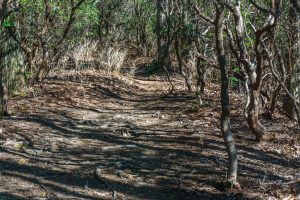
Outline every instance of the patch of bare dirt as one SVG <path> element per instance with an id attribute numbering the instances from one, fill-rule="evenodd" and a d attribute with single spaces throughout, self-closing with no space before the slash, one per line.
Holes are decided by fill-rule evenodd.
<path id="1" fill-rule="evenodd" d="M 268 140 L 260 144 L 255 143 L 242 114 L 242 94 L 232 93 L 233 108 L 232 113 L 232 126 L 239 152 L 239 179 L 242 189 L 238 191 L 224 191 L 220 184 L 226 177 L 227 156 L 219 128 L 220 106 L 217 87 L 213 85 L 209 86 L 204 99 L 207 105 L 199 108 L 195 105 L 197 101 L 193 96 L 185 93 L 182 80 L 176 78 L 177 88 L 175 94 L 167 94 L 168 85 L 164 78 L 156 77 L 147 78 L 142 76 L 130 78 L 121 75 L 109 76 L 95 72 L 88 72 L 79 74 L 66 71 L 53 75 L 42 84 L 36 85 L 29 97 L 11 100 L 12 116 L 1 119 L 0 146 L 0 199 L 133 199 L 173 200 L 226 199 L 296 199 L 299 192 L 300 166 L 300 150 L 299 141 L 296 137 L 297 125 L 276 114 L 275 123 L 263 118 L 263 122 L 269 130 Z"/>

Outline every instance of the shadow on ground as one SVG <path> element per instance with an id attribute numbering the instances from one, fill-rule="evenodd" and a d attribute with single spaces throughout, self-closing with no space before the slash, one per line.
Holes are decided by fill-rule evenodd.
<path id="1" fill-rule="evenodd" d="M 93 85 L 86 92 L 85 100 L 81 103 L 75 102 L 54 101 L 44 106 L 39 105 L 35 111 L 31 113 L 26 112 L 3 120 L 2 125 L 6 132 L 12 139 L 25 141 L 21 147 L 1 147 L 1 169 L 0 187 L 4 192 L 0 193 L 0 199 L 32 199 L 36 198 L 57 199 L 111 199 L 115 190 L 118 199 L 149 199 L 153 200 L 212 199 L 258 199 L 252 191 L 257 186 L 259 179 L 266 182 L 275 181 L 288 182 L 287 178 L 273 171 L 269 166 L 274 165 L 281 170 L 296 170 L 300 168 L 299 160 L 289 160 L 273 152 L 265 152 L 250 147 L 247 143 L 238 142 L 247 140 L 247 136 L 240 136 L 237 142 L 239 150 L 240 161 L 240 182 L 244 187 L 244 191 L 224 191 L 220 183 L 226 176 L 227 159 L 223 141 L 217 128 L 218 124 L 210 121 L 200 120 L 196 123 L 187 115 L 181 115 L 186 109 L 184 104 L 195 101 L 191 96 L 162 95 L 158 93 L 140 92 L 124 93 L 120 90 L 102 86 L 100 82 Z M 46 83 L 63 87 L 64 80 L 57 80 Z M 95 177 L 95 169 L 100 169 L 101 175 Z M 90 98 L 98 100 L 91 103 Z M 111 105 L 109 100 L 116 100 Z"/>

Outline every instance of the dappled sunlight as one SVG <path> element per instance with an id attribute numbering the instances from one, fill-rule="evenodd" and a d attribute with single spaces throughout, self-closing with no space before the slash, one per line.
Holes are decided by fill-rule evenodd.
<path id="1" fill-rule="evenodd" d="M 150 199 L 165 198 L 180 199 L 184 196 L 194 199 L 205 198 L 209 196 L 223 193 L 219 185 L 219 181 L 226 177 L 226 151 L 218 127 L 218 122 L 214 120 L 218 110 L 199 116 L 196 120 L 186 109 L 182 107 L 181 102 L 194 102 L 188 97 L 161 97 L 159 92 L 148 97 L 148 90 L 143 98 L 141 91 L 137 96 L 131 95 L 125 106 L 121 101 L 110 105 L 107 99 L 112 97 L 99 98 L 97 103 L 91 102 L 83 105 L 59 101 L 48 106 L 44 106 L 32 114 L 23 112 L 9 118 L 4 119 L 2 125 L 9 138 L 13 136 L 16 141 L 25 141 L 22 147 L 2 147 L 1 160 L 1 171 L 6 180 L 22 183 L 19 187 L 24 188 L 17 193 L 13 192 L 13 187 L 7 186 L 5 192 L 27 198 L 36 196 L 53 195 L 59 198 L 110 199 L 113 191 L 121 198 L 145 198 Z M 295 160 L 289 160 L 271 152 L 258 151 L 244 143 L 238 143 L 239 155 L 242 159 L 240 165 L 240 181 L 252 187 L 256 187 L 258 179 L 265 182 L 274 181 L 288 181 L 289 177 L 285 176 L 287 169 L 292 176 L 294 172 L 299 166 L 299 162 Z M 239 135 L 238 140 L 247 141 L 247 136 Z M 178 109 L 185 110 L 186 114 L 181 114 Z M 270 162 L 277 170 L 268 167 Z M 88 95 L 94 88 L 87 88 Z M 44 194 L 37 194 L 33 191 L 38 191 Z M 162 109 L 169 105 L 169 109 Z M 95 171 L 99 172 L 96 177 Z M 100 91 L 97 95 L 102 95 Z"/>

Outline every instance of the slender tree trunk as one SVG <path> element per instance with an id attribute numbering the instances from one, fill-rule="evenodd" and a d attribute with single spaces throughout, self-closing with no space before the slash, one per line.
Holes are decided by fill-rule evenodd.
<path id="1" fill-rule="evenodd" d="M 47 42 L 45 38 L 42 38 L 41 43 L 43 53 L 41 65 L 39 67 L 36 77 L 36 81 L 38 82 L 42 82 L 46 74 L 48 66 L 49 60 L 49 54 Z"/>
<path id="2" fill-rule="evenodd" d="M 277 101 L 278 97 L 279 96 L 281 91 L 282 91 L 282 87 L 280 83 L 277 83 L 273 94 L 271 100 L 269 114 L 270 119 L 273 120 L 273 116 L 275 112 L 276 108 Z M 281 51 L 280 49 L 278 45 L 278 44 L 275 43 L 275 54 L 277 54 L 279 66 L 279 71 L 281 74 L 281 80 L 285 80 L 286 78 L 286 72 L 284 58 L 283 59 Z"/>
<path id="3" fill-rule="evenodd" d="M 162 31 L 163 25 L 162 6 L 163 0 L 157 0 L 157 6 L 156 4 L 157 10 L 157 25 L 156 30 L 157 34 L 157 56 L 158 64 L 160 65 L 164 64 L 162 62 Z"/>
<path id="4" fill-rule="evenodd" d="M 297 96 L 295 95 L 300 92 L 300 80 L 299 76 L 300 70 L 300 13 L 299 9 L 300 1 L 296 0 L 291 0 L 292 5 L 289 10 L 289 33 L 290 37 L 289 38 L 290 48 L 288 68 L 287 70 L 290 75 L 287 80 L 287 84 L 286 84 L 289 91 L 293 96 Z M 297 119 L 297 116 L 295 108 L 291 99 L 287 94 L 284 99 L 283 106 L 284 109 L 288 116 L 294 119 Z M 297 99 L 299 104 L 300 98 Z"/>
<path id="5" fill-rule="evenodd" d="M 36 81 L 38 82 L 42 82 L 44 78 L 45 73 L 46 75 L 46 70 L 47 68 L 45 63 L 42 63 L 38 70 L 36 77 Z"/>
<path id="6" fill-rule="evenodd" d="M 169 49 L 171 41 L 170 40 L 170 31 L 168 26 L 167 29 L 167 33 L 163 33 L 164 24 L 166 23 L 166 14 L 164 14 L 163 10 L 168 2 L 167 0 L 156 0 L 157 16 L 156 34 L 157 38 L 157 53 L 158 67 L 163 70 L 165 71 L 168 81 L 169 82 L 171 87 L 170 92 L 174 92 L 174 86 L 171 80 L 170 73 L 169 74 L 170 60 Z"/>
<path id="7" fill-rule="evenodd" d="M 3 80 L 3 73 L 2 73 L 4 65 L 3 67 L 3 60 L 5 59 L 2 50 L 3 52 L 2 46 L 0 46 L 0 65 L 1 69 L 0 84 L 0 91 L 1 107 L 1 111 L 3 116 L 8 115 L 8 105 L 7 107 L 8 101 L 8 91 L 4 81 Z M 0 33 L 2 36 L 3 32 L 1 29 L 1 12 L 2 14 L 1 7 L 1 0 L 0 1 Z"/>
<path id="8" fill-rule="evenodd" d="M 201 59 L 199 58 L 197 58 L 197 64 L 196 62 L 197 70 L 197 76 L 198 74 L 197 80 L 196 91 L 196 95 L 198 100 L 198 104 L 201 105 L 203 104 L 202 97 L 202 96 L 204 92 L 205 86 L 204 68 L 205 67 L 201 66 Z"/>
<path id="9" fill-rule="evenodd" d="M 176 55 L 177 61 L 180 72 L 180 73 L 183 77 L 185 80 L 186 85 L 189 92 L 193 91 L 192 90 L 192 84 L 191 75 L 187 66 L 186 67 L 186 62 L 183 61 L 184 58 L 183 57 L 181 54 L 182 53 L 180 47 L 180 41 L 178 37 L 176 35 L 174 44 Z M 186 72 L 183 70 L 183 66 L 185 66 Z"/>
<path id="10" fill-rule="evenodd" d="M 4 63 L 5 56 L 2 54 L 4 54 L 3 49 L 3 45 L 2 47 L 0 43 L 0 68 L 1 72 L 0 79 L 0 90 L 1 108 L 1 114 L 4 116 L 8 115 L 8 91 L 5 83 L 3 80 L 3 69 L 5 64 Z M 1 37 L 4 32 L 5 31 L 1 30 L 2 26 L 2 15 L 1 17 L 2 11 L 2 4 L 1 0 L 0 1 L 0 31 Z M 5 42 L 0 40 L 2 42 L 4 43 Z"/>
<path id="11" fill-rule="evenodd" d="M 221 103 L 222 107 L 221 120 L 221 129 L 225 143 L 229 159 L 228 174 L 227 181 L 234 184 L 238 186 L 237 180 L 238 160 L 237 155 L 237 151 L 234 140 L 231 130 L 230 125 L 230 110 L 229 87 L 229 83 L 227 63 L 227 59 L 225 54 L 224 41 L 223 30 L 224 32 L 224 5 L 223 1 L 219 0 L 215 5 L 216 9 L 215 34 L 216 40 L 217 55 L 221 73 Z"/>
<path id="12" fill-rule="evenodd" d="M 266 20 L 265 24 L 260 28 L 256 30 L 254 26 L 255 32 L 255 58 L 256 62 L 251 61 L 250 57 L 248 53 L 247 48 L 245 44 L 245 32 L 244 28 L 245 24 L 241 10 L 241 0 L 236 0 L 234 5 L 227 4 L 226 6 L 230 8 L 228 9 L 233 13 L 235 21 L 235 33 L 236 38 L 233 38 L 231 31 L 227 29 L 227 32 L 230 39 L 230 44 L 231 48 L 234 53 L 235 57 L 244 65 L 246 71 L 249 78 L 246 82 L 247 86 L 247 98 L 246 117 L 250 128 L 253 133 L 256 137 L 256 141 L 261 141 L 263 137 L 266 132 L 266 130 L 259 120 L 259 116 L 261 108 L 260 96 L 264 66 L 264 59 L 261 44 L 264 36 L 273 29 L 277 25 L 279 18 L 281 10 L 281 0 L 274 0 L 271 2 L 273 11 L 274 11 L 275 15 L 270 14 Z M 233 47 L 235 42 L 236 44 L 236 48 Z"/>
<path id="13" fill-rule="evenodd" d="M 5 0 L 0 0 L 0 26 L 2 26 L 3 16 L 4 18 L 3 14 L 4 16 L 4 5 L 5 3 L 6 5 Z"/>
<path id="14" fill-rule="evenodd" d="M 178 36 L 175 37 L 175 42 L 174 44 L 176 56 L 178 64 L 180 74 L 183 74 L 182 59 L 180 53 L 180 45 Z"/>
<path id="15" fill-rule="evenodd" d="M 281 90 L 281 85 L 279 84 L 278 83 L 275 89 L 274 93 L 271 100 L 270 107 L 270 111 L 269 115 L 271 116 L 269 116 L 272 121 L 273 119 L 273 117 L 276 107 L 278 96 Z"/>
<path id="16" fill-rule="evenodd" d="M 1 77 L 0 80 L 0 93 L 2 114 L 3 116 L 7 116 L 8 114 L 8 90 L 6 86 L 4 81 L 3 81 Z"/>
<path id="17" fill-rule="evenodd" d="M 159 67 L 164 68 L 168 68 L 169 66 L 170 61 L 169 52 L 169 45 L 170 45 L 167 37 L 168 37 L 164 32 L 163 34 L 164 25 L 166 20 L 166 16 L 163 11 L 164 7 L 165 7 L 164 3 L 168 3 L 164 1 L 166 0 L 157 0 L 157 25 L 156 29 L 157 35 L 157 56 Z"/>

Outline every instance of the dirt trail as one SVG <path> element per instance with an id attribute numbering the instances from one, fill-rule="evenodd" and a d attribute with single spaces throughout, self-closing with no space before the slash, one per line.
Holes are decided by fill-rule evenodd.
<path id="1" fill-rule="evenodd" d="M 295 195 L 294 184 L 282 186 L 281 183 L 294 182 L 300 177 L 299 146 L 294 138 L 296 128 L 290 124 L 280 127 L 269 124 L 270 138 L 267 142 L 258 145 L 254 143 L 239 112 L 241 105 L 237 104 L 233 111 L 233 131 L 236 137 L 239 150 L 240 166 L 239 179 L 243 187 L 242 191 L 224 191 L 219 185 L 226 175 L 226 153 L 220 132 L 218 122 L 220 109 L 217 94 L 212 93 L 205 98 L 209 106 L 201 108 L 196 113 L 192 112 L 196 101 L 192 96 L 185 95 L 182 91 L 172 95 L 166 93 L 167 84 L 159 78 L 136 77 L 131 79 L 121 76 L 111 78 L 98 74 L 87 73 L 83 75 L 69 74 L 54 75 L 44 83 L 36 86 L 33 94 L 28 97 L 14 100 L 11 104 L 14 114 L 10 117 L 1 120 L 0 185 L 0 199 L 141 199 L 179 199 L 197 200 L 202 199 L 264 199 L 270 196 L 277 198 L 287 195 Z"/>

